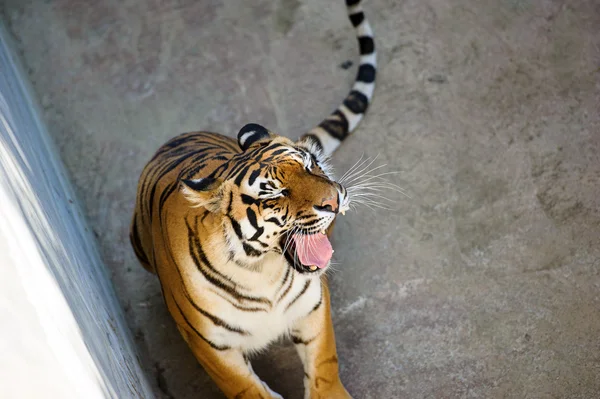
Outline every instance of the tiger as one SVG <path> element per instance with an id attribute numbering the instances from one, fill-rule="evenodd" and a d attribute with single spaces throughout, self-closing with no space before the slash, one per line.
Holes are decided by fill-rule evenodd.
<path id="1" fill-rule="evenodd" d="M 329 240 L 336 217 L 350 209 L 351 196 L 346 188 L 334 178 L 329 163 L 330 156 L 363 118 L 372 99 L 375 86 L 376 56 L 373 33 L 362 9 L 361 0 L 346 0 L 347 13 L 358 38 L 360 61 L 354 84 L 340 106 L 319 124 L 295 141 L 276 134 L 258 123 L 248 123 L 238 131 L 237 140 L 224 135 L 207 132 L 184 133 L 173 138 L 159 148 L 141 172 L 130 230 L 130 240 L 137 258 L 145 269 L 157 275 L 165 304 L 181 335 L 201 365 L 227 398 L 282 398 L 255 374 L 250 363 L 251 356 L 281 337 L 291 338 L 304 365 L 304 398 L 351 398 L 340 378 L 326 273 L 334 251 Z"/>

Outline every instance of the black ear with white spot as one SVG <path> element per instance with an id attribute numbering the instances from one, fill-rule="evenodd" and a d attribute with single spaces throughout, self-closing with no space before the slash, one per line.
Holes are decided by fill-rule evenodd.
<path id="1" fill-rule="evenodd" d="M 257 124 L 251 123 L 246 125 L 239 131 L 238 136 L 238 143 L 241 149 L 244 151 L 250 147 L 255 142 L 263 139 L 271 137 L 271 133 L 264 127 Z"/>
<path id="2" fill-rule="evenodd" d="M 203 178 L 194 180 L 192 179 L 182 179 L 181 181 L 186 187 L 194 191 L 202 192 L 207 191 L 213 189 L 217 181 L 211 177 Z"/>
<path id="3" fill-rule="evenodd" d="M 180 189 L 184 197 L 190 202 L 193 207 L 204 207 L 210 211 L 213 212 L 218 210 L 220 205 L 222 193 L 219 189 L 223 181 L 208 177 L 194 180 L 190 179 L 182 179 L 180 182 Z"/>

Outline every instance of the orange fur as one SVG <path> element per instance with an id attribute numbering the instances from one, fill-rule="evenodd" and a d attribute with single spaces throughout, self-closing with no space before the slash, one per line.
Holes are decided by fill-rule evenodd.
<path id="1" fill-rule="evenodd" d="M 138 188 L 138 195 L 130 236 L 136 254 L 146 269 L 157 274 L 160 281 L 165 302 L 182 335 L 198 360 L 226 396 L 232 398 L 278 398 L 252 371 L 247 355 L 262 348 L 275 338 L 290 331 L 304 364 L 306 396 L 312 398 L 350 398 L 340 381 L 333 328 L 331 321 L 329 291 L 323 274 L 295 270 L 277 250 L 280 238 L 263 232 L 262 237 L 270 246 L 255 263 L 247 253 L 242 260 L 231 254 L 232 243 L 225 231 L 229 223 L 238 223 L 248 229 L 248 208 L 252 209 L 260 226 L 266 226 L 270 201 L 290 215 L 315 213 L 314 205 L 333 204 L 336 212 L 340 205 L 337 201 L 339 185 L 325 176 L 317 164 L 309 171 L 299 159 L 286 154 L 277 154 L 277 150 L 298 148 L 290 140 L 273 135 L 256 143 L 243 153 L 233 139 L 211 133 L 189 133 L 175 138 L 161 148 L 143 171 Z M 242 159 L 246 154 L 266 148 L 261 157 L 271 158 L 269 166 L 277 166 L 277 183 L 290 192 L 287 196 L 250 205 L 241 201 L 250 192 L 246 186 L 249 176 L 255 171 L 266 177 L 264 167 L 253 158 Z M 231 172 L 244 166 L 248 166 L 244 179 L 237 185 Z M 263 327 L 271 323 L 282 330 L 272 333 Z M 212 174 L 217 177 L 199 189 L 203 179 Z M 198 186 L 185 186 L 184 177 Z M 329 222 L 326 228 L 330 234 L 334 223 Z M 288 225 L 279 229 L 283 235 Z"/>

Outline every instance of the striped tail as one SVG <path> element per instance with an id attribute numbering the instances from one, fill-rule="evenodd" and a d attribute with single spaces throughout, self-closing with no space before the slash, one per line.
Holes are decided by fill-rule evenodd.
<path id="1" fill-rule="evenodd" d="M 360 63 L 355 82 L 350 92 L 339 107 L 316 127 L 303 136 L 300 141 L 306 143 L 311 143 L 320 149 L 325 156 L 330 156 L 341 143 L 357 126 L 365 114 L 372 98 L 375 86 L 376 64 L 376 54 L 372 30 L 363 12 L 360 0 L 346 0 L 349 18 L 355 28 L 360 50 Z"/>

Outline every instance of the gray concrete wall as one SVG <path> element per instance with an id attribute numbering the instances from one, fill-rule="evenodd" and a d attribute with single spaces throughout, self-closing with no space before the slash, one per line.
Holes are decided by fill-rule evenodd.
<path id="1" fill-rule="evenodd" d="M 4 26 L 0 23 L 0 324 L 0 398 L 153 398 L 152 394 L 142 374 L 131 338 L 105 268 L 62 165 L 39 117 L 38 110 L 8 40 Z"/>
<path id="2" fill-rule="evenodd" d="M 397 195 L 395 212 L 358 211 L 340 219 L 334 237 L 337 270 L 332 276 L 334 314 L 342 376 L 356 398 L 600 398 L 600 270 L 600 112 L 600 13 L 598 0 L 370 0 L 364 4 L 376 35 L 379 59 L 378 85 L 370 112 L 358 130 L 335 154 L 334 164 L 341 173 L 365 153 L 398 172 L 389 179 L 409 191 L 412 201 Z M 127 232 L 140 170 L 158 146 L 176 133 L 208 128 L 232 135 L 245 123 L 253 121 L 295 138 L 333 110 L 350 87 L 357 66 L 341 67 L 348 60 L 356 61 L 356 44 L 341 0 L 98 0 L 5 0 L 5 13 L 43 107 L 43 113 L 94 231 L 155 391 L 166 398 L 220 397 L 179 336 L 163 305 L 156 278 L 141 269 L 128 243 Z M 282 344 L 260 357 L 255 370 L 287 398 L 301 398 L 301 370 L 292 347 Z"/>

